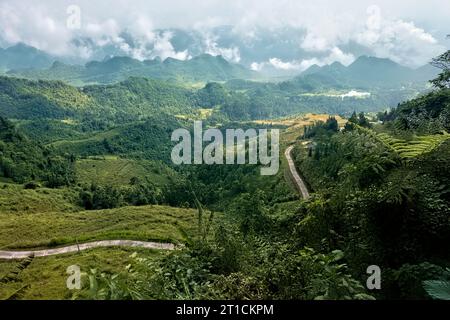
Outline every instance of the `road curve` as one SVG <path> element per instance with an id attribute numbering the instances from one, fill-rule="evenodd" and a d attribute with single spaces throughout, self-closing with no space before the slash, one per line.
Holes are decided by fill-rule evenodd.
<path id="1" fill-rule="evenodd" d="M 39 257 L 43 257 L 55 255 L 59 255 L 68 253 L 72 253 L 94 248 L 105 247 L 137 247 L 149 249 L 168 250 L 174 250 L 176 246 L 170 243 L 164 243 L 150 242 L 126 240 L 106 240 L 102 241 L 96 241 L 77 245 L 77 244 L 58 248 L 42 250 L 32 251 L 0 251 L 0 259 L 12 260 L 17 259 L 23 259 L 30 256 Z"/>
<path id="2" fill-rule="evenodd" d="M 287 148 L 285 152 L 285 156 L 288 162 L 290 172 L 296 186 L 299 191 L 304 199 L 309 199 L 310 195 L 306 186 L 304 182 L 298 173 L 291 155 L 291 153 L 294 147 L 293 145 L 292 145 Z"/>

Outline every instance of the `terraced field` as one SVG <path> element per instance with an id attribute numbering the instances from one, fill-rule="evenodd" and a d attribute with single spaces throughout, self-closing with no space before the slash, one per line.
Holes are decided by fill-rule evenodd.
<path id="1" fill-rule="evenodd" d="M 407 140 L 396 138 L 386 133 L 377 133 L 373 130 L 357 126 L 358 131 L 372 137 L 382 143 L 389 149 L 398 154 L 403 160 L 411 160 L 427 153 L 431 152 L 447 140 L 450 139 L 450 134 L 444 132 L 441 134 L 417 136 Z"/>
<path id="2" fill-rule="evenodd" d="M 395 138 L 385 133 L 377 134 L 378 139 L 388 146 L 398 154 L 401 158 L 406 160 L 415 158 L 422 155 L 432 151 L 448 139 L 450 138 L 450 134 L 433 135 L 421 136 L 417 136 L 413 139 L 409 141 L 404 140 Z"/>

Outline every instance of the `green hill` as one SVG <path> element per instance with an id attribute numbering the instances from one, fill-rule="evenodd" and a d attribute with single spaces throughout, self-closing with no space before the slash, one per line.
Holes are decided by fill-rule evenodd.
<path id="1" fill-rule="evenodd" d="M 0 177 L 8 178 L 18 182 L 23 182 L 31 180 L 41 180 L 52 186 L 56 186 L 69 184 L 74 181 L 73 170 L 73 159 L 61 157 L 57 155 L 50 149 L 43 146 L 38 142 L 29 140 L 26 136 L 16 129 L 12 123 L 4 118 L 0 117 Z"/>
<path id="2" fill-rule="evenodd" d="M 112 185 L 118 186 L 130 184 L 130 182 L 133 178 L 137 178 L 141 180 L 147 180 L 158 186 L 168 185 L 169 181 L 169 177 L 175 176 L 176 172 L 162 163 L 148 160 L 140 160 L 126 159 L 110 156 L 104 157 L 92 157 L 78 160 L 76 164 L 77 181 L 82 184 L 89 184 Z M 114 175 L 110 175 L 113 171 Z"/>
<path id="3" fill-rule="evenodd" d="M 78 118 L 82 117 L 106 119 L 127 120 L 136 120 L 142 117 L 153 115 L 157 112 L 176 113 L 186 113 L 194 107 L 193 91 L 161 81 L 138 78 L 131 78 L 118 84 L 103 86 L 89 86 L 82 88 L 77 88 L 58 81 L 35 81 L 5 77 L 0 77 L 0 115 L 13 119 L 28 119 L 33 120 L 45 118 L 55 119 Z"/>
<path id="4" fill-rule="evenodd" d="M 171 133 L 175 130 L 185 126 L 185 124 L 173 116 L 165 115 L 156 115 L 148 120 L 116 127 L 110 130 L 97 133 L 85 139 L 76 140 L 60 140 L 50 145 L 63 153 L 70 153 L 81 156 L 104 155 L 117 155 L 135 158 L 140 158 L 156 160 L 161 160 L 165 162 L 169 162 L 172 145 L 171 138 Z"/>
<path id="5" fill-rule="evenodd" d="M 439 70 L 429 65 L 417 69 L 413 69 L 399 65 L 391 60 L 373 57 L 361 56 L 347 67 L 337 62 L 321 67 L 314 65 L 305 71 L 292 82 L 298 86 L 303 86 L 307 83 L 316 83 L 315 86 L 326 86 L 360 88 L 364 89 L 383 88 L 400 88 L 405 86 L 422 87 L 432 78 L 436 76 Z"/>
<path id="6" fill-rule="evenodd" d="M 35 70 L 31 69 L 10 71 L 10 75 L 32 79 L 61 80 L 74 85 L 89 84 L 110 84 L 126 80 L 130 77 L 144 77 L 154 79 L 158 79 L 169 80 L 175 82 L 196 82 L 225 81 L 236 78 L 249 79 L 258 78 L 258 74 L 240 65 L 230 63 L 221 56 L 213 56 L 204 54 L 185 61 L 168 58 L 162 62 L 159 58 L 152 60 L 141 61 L 127 57 L 115 57 L 101 61 L 93 61 L 88 63 L 84 66 L 72 65 L 67 65 L 60 62 L 55 62 L 49 69 L 41 70 Z"/>
<path id="7" fill-rule="evenodd" d="M 42 51 L 27 45 L 20 43 L 5 49 L 0 48 L 0 70 L 7 70 L 18 69 L 22 70 L 30 68 L 36 69 L 40 69 L 47 68 L 51 65 L 54 60 L 50 55 Z"/>

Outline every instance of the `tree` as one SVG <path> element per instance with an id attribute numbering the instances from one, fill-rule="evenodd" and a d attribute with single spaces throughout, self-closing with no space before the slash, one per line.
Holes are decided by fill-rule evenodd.
<path id="1" fill-rule="evenodd" d="M 356 112 L 354 111 L 352 115 L 349 119 L 348 121 L 354 123 L 354 124 L 358 124 L 358 118 Z"/>
<path id="2" fill-rule="evenodd" d="M 447 50 L 446 52 L 437 57 L 432 59 L 431 65 L 432 65 L 442 70 L 442 72 L 434 79 L 430 81 L 435 87 L 441 89 L 450 88 L 450 50 Z"/>
<path id="3" fill-rule="evenodd" d="M 325 129 L 329 131 L 338 132 L 339 130 L 339 126 L 337 121 L 335 117 L 329 117 L 326 122 L 325 125 Z"/>
<path id="4" fill-rule="evenodd" d="M 363 112 L 361 112 L 360 114 L 359 112 L 358 119 L 358 124 L 361 126 L 366 128 L 370 128 L 371 127 L 370 123 L 365 116 Z"/>

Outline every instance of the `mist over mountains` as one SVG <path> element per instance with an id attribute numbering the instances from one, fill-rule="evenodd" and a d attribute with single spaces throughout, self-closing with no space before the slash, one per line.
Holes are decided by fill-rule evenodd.
<path id="1" fill-rule="evenodd" d="M 169 58 L 163 60 L 159 57 L 142 61 L 130 57 L 122 56 L 107 57 L 99 61 L 90 61 L 85 64 L 77 64 L 71 59 L 59 59 L 45 52 L 23 44 L 18 44 L 9 48 L 0 50 L 0 68 L 11 76 L 33 79 L 61 80 L 74 85 L 97 84 L 109 84 L 123 81 L 130 77 L 142 77 L 167 80 L 175 82 L 198 82 L 227 81 L 235 79 L 261 80 L 278 80 L 279 73 L 265 73 L 261 71 L 255 71 L 221 55 L 202 54 L 185 60 Z M 426 82 L 437 74 L 438 70 L 430 65 L 426 65 L 415 69 L 403 66 L 390 60 L 367 56 L 363 55 L 347 66 L 339 62 L 335 62 L 322 66 L 315 64 L 303 71 L 297 71 L 291 77 L 294 83 L 303 82 L 313 85 L 319 83 L 321 88 L 387 88 L 391 87 L 398 88 L 413 85 L 425 87 Z"/>
<path id="2" fill-rule="evenodd" d="M 238 64 L 230 63 L 221 56 L 212 56 L 207 54 L 203 54 L 186 61 L 168 58 L 163 61 L 158 57 L 154 59 L 141 61 L 128 57 L 117 57 L 107 58 L 102 61 L 93 61 L 89 62 L 83 66 L 67 64 L 57 61 L 53 62 L 51 66 L 45 69 L 31 68 L 25 68 L 8 71 L 8 75 L 32 79 L 61 80 L 75 85 L 92 84 L 109 84 L 119 82 L 125 80 L 130 77 L 143 77 L 147 78 L 169 80 L 173 82 L 188 82 L 193 83 L 197 82 L 226 81 L 237 78 L 244 79 L 257 79 L 261 77 L 258 74 Z"/>
<path id="3" fill-rule="evenodd" d="M 237 63 L 268 76 L 295 76 L 315 64 L 323 66 L 337 62 L 347 66 L 363 55 L 388 58 L 402 65 L 414 68 L 424 65 L 434 56 L 444 50 L 444 46 L 423 30 L 417 28 L 412 30 L 400 30 L 404 37 L 409 32 L 420 38 L 423 44 L 409 39 L 402 39 L 400 34 L 386 39 L 368 32 L 359 34 L 361 39 L 343 39 L 335 44 L 323 37 L 314 34 L 306 28 L 289 26 L 266 27 L 256 26 L 247 28 L 236 26 L 226 25 L 211 27 L 151 29 L 144 18 L 139 24 L 142 35 L 131 27 L 122 30 L 112 22 L 85 27 L 98 31 L 71 36 L 67 49 L 57 51 L 47 48 L 33 52 L 35 62 L 31 62 L 30 53 L 24 53 L 27 47 L 45 48 L 45 46 L 24 41 L 15 43 L 5 42 L 0 35 L 0 44 L 11 54 L 21 58 L 23 64 L 19 65 L 9 62 L 5 65 L 4 58 L 0 59 L 0 69 L 7 70 L 22 68 L 49 68 L 54 61 L 83 65 L 91 61 L 99 61 L 118 56 L 126 56 L 140 61 L 172 58 L 185 61 L 203 54 L 222 56 L 229 62 Z M 384 49 L 376 42 L 380 42 L 391 49 Z M 376 37 L 367 42 L 361 38 L 367 37 Z M 0 49 L 0 57 L 9 53 Z M 396 30 L 388 29 L 395 35 Z M 401 42 L 393 44 L 393 40 Z M 426 41 L 431 43 L 426 45 Z"/>

